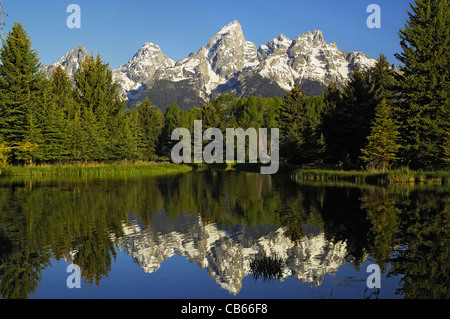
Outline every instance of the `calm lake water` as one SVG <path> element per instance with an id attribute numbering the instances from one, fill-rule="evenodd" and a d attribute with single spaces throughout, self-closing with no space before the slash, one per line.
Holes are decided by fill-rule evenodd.
<path id="1" fill-rule="evenodd" d="M 347 184 L 296 184 L 286 175 L 270 176 L 247 172 L 213 170 L 166 177 L 89 180 L 50 180 L 46 181 L 0 178 L 0 298 L 75 298 L 204 299 L 265 298 L 269 299 L 388 298 L 450 298 L 450 189 L 445 187 L 384 188 L 372 186 L 358 187 Z M 67 267 L 74 264 L 81 268 L 81 288 L 68 289 L 67 281 L 72 274 Z M 381 272 L 380 288 L 368 288 L 367 279 L 373 273 L 366 271 L 371 264 L 379 265 Z"/>

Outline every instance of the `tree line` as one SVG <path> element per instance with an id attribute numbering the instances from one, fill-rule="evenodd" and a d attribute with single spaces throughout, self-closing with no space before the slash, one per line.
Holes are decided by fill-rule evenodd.
<path id="1" fill-rule="evenodd" d="M 447 169 L 450 161 L 449 95 L 450 51 L 450 5 L 444 0 L 416 0 L 404 29 L 399 32 L 403 52 L 395 55 L 401 63 L 399 70 L 394 70 L 382 54 L 374 67 L 369 69 L 354 69 L 346 86 L 340 87 L 335 83 L 330 84 L 322 96 L 309 98 L 296 85 L 282 97 L 263 98 L 254 96 L 239 98 L 229 95 L 223 95 L 199 107 L 186 111 L 173 104 L 163 113 L 147 99 L 135 109 L 126 110 L 126 102 L 121 99 L 108 64 L 102 61 L 100 55 L 88 57 L 81 65 L 81 70 L 71 79 L 59 65 L 49 80 L 42 75 L 38 54 L 31 48 L 31 40 L 20 23 L 16 23 L 3 41 L 0 55 L 0 164 L 46 163 L 80 161 L 152 160 L 162 156 L 168 157 L 175 142 L 170 139 L 174 128 L 183 127 L 193 130 L 194 120 L 203 120 L 203 128 L 216 127 L 225 132 L 225 128 L 280 128 L 280 158 L 290 164 L 322 166 L 347 169 L 386 170 L 393 166 L 405 166 L 415 169 Z"/>

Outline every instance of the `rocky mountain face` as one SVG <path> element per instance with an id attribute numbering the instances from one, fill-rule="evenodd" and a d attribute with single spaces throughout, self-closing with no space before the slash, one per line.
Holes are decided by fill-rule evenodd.
<path id="1" fill-rule="evenodd" d="M 296 83 L 310 96 L 315 96 L 323 93 L 327 85 L 333 82 L 343 85 L 348 79 L 351 72 L 358 66 L 363 69 L 371 67 L 377 62 L 360 52 L 341 52 L 334 42 L 326 44 L 321 31 L 309 32 L 292 40 L 282 35 L 257 48 L 253 43 L 246 40 L 239 22 L 234 21 L 224 27 L 196 52 L 191 53 L 188 57 L 176 62 L 164 55 L 160 47 L 152 43 L 147 43 L 124 65 L 113 71 L 114 75 L 123 98 L 128 99 L 128 107 L 138 106 L 146 97 L 163 110 L 173 103 L 178 103 L 182 109 L 202 106 L 206 101 L 219 95 L 228 93 L 239 97 L 252 95 L 266 97 L 281 96 Z M 69 73 L 76 71 L 76 60 L 83 60 L 85 48 L 79 47 L 67 54 L 54 65 L 46 67 L 51 70 L 57 64 L 69 69 Z"/>
<path id="2" fill-rule="evenodd" d="M 215 224 L 206 224 L 200 217 L 188 214 L 180 216 L 176 219 L 172 219 L 163 213 L 154 217 L 151 227 L 145 228 L 136 221 L 124 226 L 124 236 L 120 245 L 137 263 L 146 273 L 153 273 L 159 269 L 162 262 L 176 254 L 185 257 L 191 262 L 208 271 L 209 275 L 221 288 L 236 296 L 242 288 L 242 281 L 244 277 L 252 274 L 250 263 L 256 256 L 265 256 L 281 258 L 284 263 L 282 279 L 292 276 L 302 282 L 320 286 L 326 274 L 336 272 L 341 265 L 347 264 L 349 258 L 345 242 L 332 243 L 326 240 L 324 232 L 317 227 L 305 227 L 306 236 L 296 243 L 285 236 L 285 229 L 272 226 L 241 226 L 230 229 L 221 228 Z"/>
<path id="3" fill-rule="evenodd" d="M 81 64 L 90 54 L 83 46 L 79 46 L 65 54 L 60 60 L 53 64 L 48 66 L 43 66 L 42 72 L 46 77 L 50 78 L 52 75 L 54 70 L 59 66 L 63 67 L 70 78 L 73 79 L 74 74 L 78 72 L 81 68 Z"/>

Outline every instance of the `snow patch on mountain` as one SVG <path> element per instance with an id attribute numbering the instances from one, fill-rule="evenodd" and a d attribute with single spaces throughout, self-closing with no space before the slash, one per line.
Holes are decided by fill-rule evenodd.
<path id="1" fill-rule="evenodd" d="M 243 92 L 253 92 L 252 87 L 238 87 L 241 86 L 262 85 L 254 82 L 258 76 L 269 81 L 263 85 L 277 85 L 278 90 L 271 90 L 267 92 L 279 92 L 279 90 L 291 90 L 294 84 L 308 84 L 305 89 L 309 95 L 320 94 L 328 84 L 335 82 L 341 86 L 347 82 L 352 71 L 357 67 L 364 69 L 374 66 L 377 61 L 360 52 L 348 52 L 339 50 L 335 42 L 326 43 L 320 30 L 309 31 L 292 40 L 282 34 L 257 48 L 255 44 L 245 39 L 241 26 L 238 21 L 233 21 L 225 26 L 210 39 L 207 44 L 183 59 L 175 61 L 164 55 L 160 47 L 152 42 L 144 44 L 134 56 L 124 65 L 113 71 L 113 75 L 118 85 L 119 91 L 124 99 L 132 101 L 138 98 L 142 92 L 152 88 L 155 83 L 162 80 L 173 82 L 187 81 L 199 97 L 206 102 L 215 94 L 222 92 L 226 88 L 233 88 L 233 92 L 239 95 Z M 78 47 L 68 53 L 53 65 L 44 68 L 44 74 L 50 76 L 53 69 L 58 65 L 63 66 L 71 77 L 80 69 L 80 64 L 88 54 L 84 48 Z M 311 88 L 311 82 L 316 87 L 312 92 L 308 92 Z M 254 79 L 246 81 L 242 79 Z"/>

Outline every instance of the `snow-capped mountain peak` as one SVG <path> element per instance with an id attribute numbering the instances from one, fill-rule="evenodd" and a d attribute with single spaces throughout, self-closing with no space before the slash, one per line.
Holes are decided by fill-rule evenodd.
<path id="1" fill-rule="evenodd" d="M 234 20 L 222 28 L 216 35 L 217 36 L 226 35 L 230 35 L 239 34 L 237 35 L 243 34 L 242 28 L 240 24 L 237 20 Z"/>
<path id="2" fill-rule="evenodd" d="M 134 99 L 142 90 L 146 88 L 146 84 L 153 79 L 153 77 L 160 68 L 165 68 L 172 67 L 176 62 L 164 55 L 160 47 L 154 43 L 148 42 L 142 46 L 134 56 L 124 65 L 113 71 L 114 76 L 120 88 L 123 93 L 123 97 L 127 99 Z"/>
<path id="3" fill-rule="evenodd" d="M 181 108 L 200 107 L 208 100 L 222 94 L 228 93 L 240 97 L 249 95 L 266 96 L 281 96 L 296 83 L 310 96 L 321 95 L 328 84 L 335 82 L 343 86 L 349 78 L 349 74 L 358 66 L 363 69 L 371 67 L 377 62 L 360 52 L 350 52 L 340 51 L 335 42 L 326 43 L 321 30 L 308 31 L 292 40 L 282 34 L 257 48 L 255 44 L 245 39 L 242 27 L 238 21 L 233 21 L 225 26 L 197 51 L 192 53 L 187 57 L 176 62 L 164 55 L 160 47 L 152 42 L 145 43 L 128 62 L 112 72 L 123 97 L 128 100 L 130 107 L 140 104 L 146 97 L 163 110 L 173 103 L 178 103 Z M 79 69 L 79 62 L 87 52 L 79 47 L 66 54 L 60 61 L 46 68 L 47 76 L 53 67 L 61 65 L 72 74 Z"/>
<path id="4" fill-rule="evenodd" d="M 90 55 L 84 46 L 81 45 L 68 52 L 60 59 L 54 64 L 48 66 L 44 66 L 42 72 L 45 76 L 50 77 L 55 69 L 59 66 L 63 67 L 69 77 L 69 78 L 73 78 L 74 74 L 81 70 L 81 63 Z"/>

